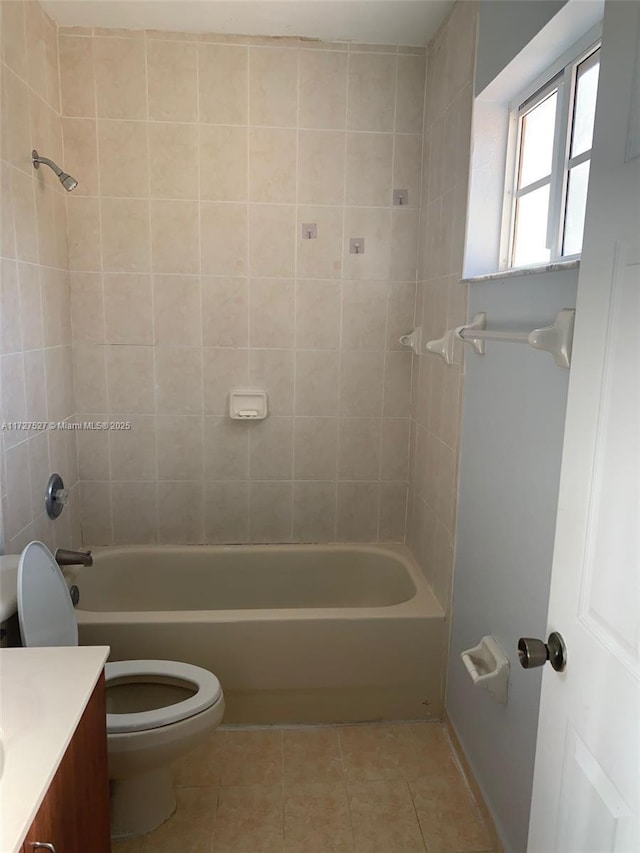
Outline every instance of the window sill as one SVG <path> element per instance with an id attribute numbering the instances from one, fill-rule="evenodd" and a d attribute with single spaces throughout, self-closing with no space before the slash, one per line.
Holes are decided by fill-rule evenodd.
<path id="1" fill-rule="evenodd" d="M 556 262 L 544 265 L 516 268 L 461 279 L 464 284 L 472 284 L 490 281 L 508 279 L 530 275 L 535 275 L 579 268 L 580 264 L 580 259 L 572 259 L 574 260 Z"/>

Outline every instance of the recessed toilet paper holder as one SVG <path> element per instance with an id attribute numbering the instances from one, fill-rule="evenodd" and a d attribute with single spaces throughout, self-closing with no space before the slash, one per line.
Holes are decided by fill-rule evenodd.
<path id="1" fill-rule="evenodd" d="M 475 686 L 486 689 L 494 700 L 505 705 L 507 701 L 510 664 L 508 659 L 492 635 L 488 635 L 483 637 L 479 644 L 461 653 L 461 658 Z"/>

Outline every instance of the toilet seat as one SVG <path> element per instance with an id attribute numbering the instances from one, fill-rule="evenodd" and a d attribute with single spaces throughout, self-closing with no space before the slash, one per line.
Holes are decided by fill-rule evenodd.
<path id="1" fill-rule="evenodd" d="M 223 696 L 220 683 L 214 674 L 200 667 L 181 662 L 158 660 L 133 660 L 109 663 L 105 664 L 105 677 L 108 688 L 109 682 L 120 678 L 152 680 L 154 676 L 173 679 L 190 687 L 196 687 L 195 694 L 184 700 L 167 706 L 142 712 L 126 713 L 107 713 L 107 734 L 129 733 L 159 728 L 190 718 L 213 706 Z"/>
<path id="2" fill-rule="evenodd" d="M 20 555 L 17 577 L 17 602 L 21 637 L 25 646 L 78 646 L 78 630 L 75 614 L 68 587 L 59 567 L 49 549 L 40 541 L 33 541 L 28 544 Z"/>

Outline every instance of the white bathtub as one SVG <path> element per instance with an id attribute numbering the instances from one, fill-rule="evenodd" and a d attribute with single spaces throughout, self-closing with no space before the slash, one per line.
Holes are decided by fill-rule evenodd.
<path id="1" fill-rule="evenodd" d="M 152 658 L 182 660 L 214 671 L 223 685 L 227 706 L 226 723 L 333 722 L 380 719 L 421 719 L 441 716 L 445 615 L 405 546 L 308 546 L 113 547 L 94 551 L 94 566 L 75 570 L 72 579 L 81 589 L 77 612 L 81 644 L 110 644 L 113 659 Z"/>

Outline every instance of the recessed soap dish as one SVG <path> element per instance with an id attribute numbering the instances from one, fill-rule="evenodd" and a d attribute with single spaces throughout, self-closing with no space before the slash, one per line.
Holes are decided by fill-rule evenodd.
<path id="1" fill-rule="evenodd" d="M 265 390 L 238 389 L 230 392 L 229 399 L 229 413 L 231 419 L 244 420 L 261 420 L 267 418 L 267 394 Z"/>

